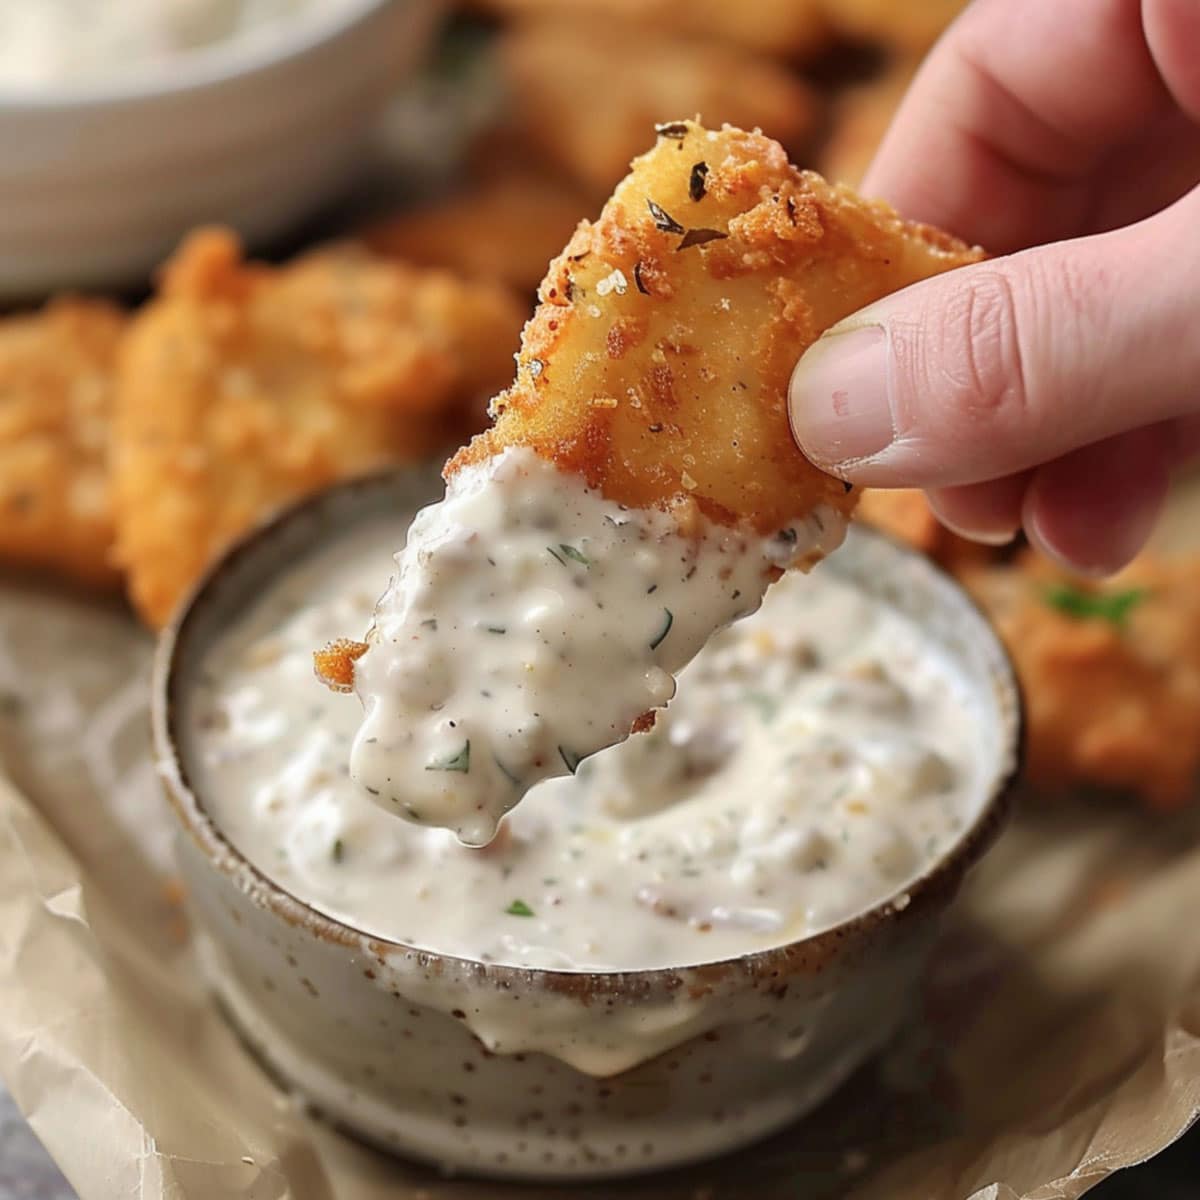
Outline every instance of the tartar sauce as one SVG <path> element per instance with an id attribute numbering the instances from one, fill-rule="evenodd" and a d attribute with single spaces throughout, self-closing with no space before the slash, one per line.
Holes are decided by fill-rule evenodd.
<path id="1" fill-rule="evenodd" d="M 680 677 L 680 692 L 650 731 L 582 762 L 576 775 L 541 783 L 505 819 L 497 840 L 483 850 L 464 846 L 447 830 L 399 821 L 367 799 L 348 777 L 347 761 L 359 714 L 312 679 L 310 647 L 370 617 L 376 585 L 401 534 L 392 522 L 355 533 L 318 553 L 266 592 L 219 643 L 205 679 L 189 699 L 189 771 L 206 807 L 239 850 L 288 892 L 361 931 L 473 960 L 559 969 L 645 969 L 708 962 L 782 944 L 833 925 L 901 891 L 951 844 L 974 815 L 981 757 L 974 700 L 951 660 L 911 621 L 818 568 L 811 576 L 788 575 L 771 589 L 759 612 L 714 636 Z M 587 572 L 581 562 L 550 560 L 556 570 Z M 567 543 L 571 523 L 560 513 L 555 528 Z"/>
<path id="2" fill-rule="evenodd" d="M 398 571 L 376 610 L 366 652 L 355 664 L 354 685 L 366 712 L 350 757 L 352 779 L 383 808 L 416 823 L 452 829 L 465 844 L 484 845 L 494 836 L 500 819 L 530 788 L 545 779 L 574 773 L 586 757 L 627 737 L 632 727 L 672 698 L 676 673 L 695 656 L 715 630 L 756 609 L 768 585 L 783 567 L 811 562 L 839 545 L 845 533 L 845 518 L 823 507 L 771 538 L 714 523 L 695 510 L 671 512 L 627 509 L 526 449 L 512 448 L 452 476 L 444 499 L 419 513 L 397 558 Z"/>
<path id="3" fill-rule="evenodd" d="M 0 0 L 0 87 L 31 88 L 59 83 L 89 82 L 140 68 L 160 68 L 195 49 L 252 37 L 269 36 L 290 20 L 344 5 L 348 0 Z"/>

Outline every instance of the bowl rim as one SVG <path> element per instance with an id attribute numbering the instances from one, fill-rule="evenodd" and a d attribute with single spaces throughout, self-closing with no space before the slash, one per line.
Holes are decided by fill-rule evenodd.
<path id="1" fill-rule="evenodd" d="M 379 11 L 409 5 L 413 0 L 342 0 L 330 10 L 318 4 L 278 23 L 282 26 L 272 37 L 263 28 L 244 38 L 236 37 L 195 47 L 157 64 L 145 64 L 83 82 L 22 87 L 0 85 L 0 117 L 59 112 L 151 101 L 214 89 L 306 57 L 346 36 Z"/>
<path id="2" fill-rule="evenodd" d="M 780 945 L 724 958 L 666 966 L 606 970 L 527 967 L 489 962 L 429 949 L 373 933 L 325 913 L 287 890 L 247 858 L 223 832 L 189 781 L 176 731 L 186 685 L 182 663 L 195 627 L 224 579 L 264 552 L 293 525 L 318 517 L 323 509 L 352 501 L 355 494 L 392 490 L 407 477 L 415 482 L 432 471 L 429 463 L 388 467 L 336 483 L 284 507 L 233 542 L 210 565 L 158 635 L 152 667 L 151 721 L 156 768 L 178 823 L 211 864 L 249 898 L 293 926 L 302 927 L 318 939 L 374 954 L 380 961 L 393 954 L 495 980 L 499 986 L 532 985 L 586 999 L 596 991 L 651 991 L 657 986 L 675 987 L 686 975 L 711 983 L 732 973 L 773 979 L 815 963 L 818 967 L 851 945 L 868 942 L 894 923 L 906 921 L 931 908 L 949 905 L 967 872 L 996 840 L 1011 811 L 1024 760 L 1025 709 L 1021 688 L 1009 654 L 985 612 L 957 580 L 921 552 L 875 528 L 856 522 L 854 536 L 886 545 L 972 620 L 985 638 L 986 667 L 997 706 L 1000 740 L 995 768 L 979 785 L 983 798 L 971 822 L 940 856 L 909 882 L 854 916 L 813 934 Z"/>

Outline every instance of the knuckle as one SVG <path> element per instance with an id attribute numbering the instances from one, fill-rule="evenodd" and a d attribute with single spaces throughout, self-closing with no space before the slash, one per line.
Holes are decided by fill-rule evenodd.
<path id="1" fill-rule="evenodd" d="M 940 326 L 942 335 L 938 349 L 942 375 L 942 386 L 957 415 L 970 421 L 991 420 L 1010 414 L 1018 418 L 1029 406 L 1021 331 L 1022 300 L 1010 275 L 1002 270 L 989 269 L 976 272 L 954 294 Z"/>

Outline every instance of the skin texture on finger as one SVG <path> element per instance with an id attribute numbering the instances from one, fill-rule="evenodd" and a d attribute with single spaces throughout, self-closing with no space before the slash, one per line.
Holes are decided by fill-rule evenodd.
<path id="1" fill-rule="evenodd" d="M 1002 478 L 1143 425 L 1193 414 L 1200 402 L 1200 300 L 1193 281 L 1200 276 L 1200 191 L 1149 221 L 1116 232 L 1059 244 L 968 267 L 906 289 L 841 322 L 803 356 L 792 379 L 792 428 L 809 458 L 850 481 L 876 487 L 949 487 Z"/>
<path id="2" fill-rule="evenodd" d="M 1151 427 L 1082 448 L 1037 470 L 1025 494 L 1023 522 L 1031 542 L 1047 556 L 1074 571 L 1092 575 L 1111 575 L 1125 566 L 1143 549 L 1162 511 L 1169 487 L 1172 453 L 1162 427 Z"/>
<path id="3" fill-rule="evenodd" d="M 1091 176 L 1113 147 L 1129 141 L 1171 109 L 1172 101 L 1146 44 L 1137 0 L 977 0 L 941 41 L 919 73 L 864 182 L 864 191 L 885 197 L 908 216 L 944 226 L 999 253 L 1076 234 L 1089 209 Z M 937 171 L 912 170 L 912 163 L 937 162 Z"/>

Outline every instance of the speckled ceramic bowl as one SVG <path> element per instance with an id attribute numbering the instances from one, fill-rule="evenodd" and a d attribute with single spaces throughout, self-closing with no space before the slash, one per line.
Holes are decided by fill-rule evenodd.
<path id="1" fill-rule="evenodd" d="M 913 616 L 954 656 L 978 693 L 987 761 L 973 819 L 956 845 L 899 895 L 824 933 L 772 950 L 699 966 L 613 973 L 521 969 L 433 954 L 366 934 L 312 909 L 253 867 L 224 837 L 193 787 L 181 712 L 215 641 L 267 582 L 321 543 L 363 520 L 395 519 L 398 543 L 413 510 L 438 492 L 430 472 L 401 471 L 337 488 L 294 509 L 234 548 L 217 565 L 160 643 L 154 685 L 155 740 L 166 788 L 179 821 L 178 858 L 199 927 L 209 982 L 231 1018 L 265 1062 L 324 1114 L 375 1143 L 411 1156 L 478 1173 L 525 1178 L 589 1178 L 633 1173 L 711 1157 L 773 1132 L 811 1109 L 889 1038 L 903 1018 L 943 911 L 998 828 L 1018 759 L 1020 705 L 1012 670 L 994 634 L 960 589 L 926 560 L 859 529 L 824 567 Z"/>

